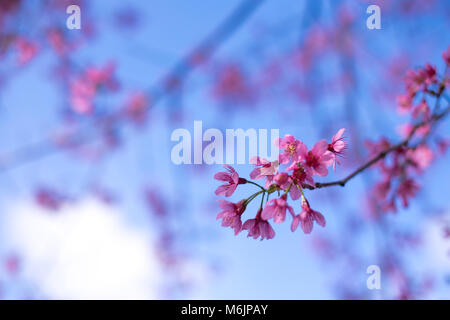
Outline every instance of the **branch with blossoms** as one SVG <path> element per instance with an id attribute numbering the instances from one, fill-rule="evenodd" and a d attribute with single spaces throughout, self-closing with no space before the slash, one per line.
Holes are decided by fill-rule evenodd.
<path id="1" fill-rule="evenodd" d="M 247 198 L 242 200 L 237 203 L 221 200 L 220 207 L 224 210 L 218 214 L 217 218 L 222 220 L 222 226 L 234 228 L 235 236 L 243 230 L 248 230 L 248 236 L 255 238 L 270 239 L 274 237 L 275 233 L 269 222 L 271 218 L 276 225 L 285 221 L 287 212 L 291 213 L 292 219 L 291 230 L 295 231 L 300 224 L 305 233 L 311 233 L 315 221 L 320 226 L 325 227 L 326 221 L 321 213 L 312 209 L 303 191 L 305 183 L 314 184 L 314 176 L 318 175 L 323 177 L 328 175 L 328 167 L 339 165 L 338 156 L 343 154 L 346 146 L 343 136 L 345 129 L 342 128 L 334 135 L 330 144 L 325 139 L 316 143 L 310 151 L 305 144 L 291 135 L 287 135 L 283 138 L 275 140 L 275 145 L 285 151 L 279 155 L 279 160 L 271 161 L 258 157 L 253 157 L 250 162 L 257 167 L 250 173 L 250 178 L 256 180 L 266 178 L 265 186 L 238 176 L 238 174 L 230 165 L 224 165 L 228 172 L 218 172 L 213 178 L 227 183 L 216 188 L 216 195 L 232 196 L 238 185 L 249 183 L 257 186 L 259 190 Z M 260 206 L 254 218 L 242 223 L 241 217 L 250 202 L 259 196 L 261 197 Z M 292 207 L 288 203 L 288 194 L 293 201 L 300 199 L 302 211 L 296 215 Z M 270 195 L 278 193 L 278 198 L 269 200 Z M 281 165 L 285 165 L 285 171 L 280 171 Z"/>
<path id="2" fill-rule="evenodd" d="M 249 237 L 265 239 L 271 239 L 276 235 L 269 221 L 272 220 L 274 224 L 284 223 L 288 211 L 292 217 L 291 232 L 295 231 L 299 225 L 305 234 L 312 233 L 314 222 L 325 228 L 326 220 L 321 213 L 312 209 L 304 193 L 304 189 L 313 190 L 333 186 L 345 186 L 348 181 L 376 164 L 381 171 L 382 181 L 377 183 L 373 191 L 383 211 L 396 211 L 396 198 L 400 198 L 404 207 L 408 207 L 409 199 L 417 193 L 419 187 L 414 178 L 414 174 L 423 172 L 431 161 L 433 154 L 426 141 L 434 125 L 450 112 L 450 105 L 440 112 L 440 98 L 445 97 L 445 92 L 450 83 L 447 73 L 450 62 L 450 48 L 442 54 L 447 66 L 443 75 L 439 77 L 434 66 L 427 64 L 423 69 L 408 72 L 405 81 L 407 94 L 398 97 L 399 107 L 404 113 L 409 112 L 416 124 L 407 124 L 405 134 L 405 138 L 396 144 L 391 144 L 385 137 L 377 143 L 367 142 L 368 147 L 371 152 L 371 159 L 362 165 L 346 177 L 340 180 L 322 183 L 313 181 L 315 176 L 324 177 L 328 175 L 328 167 L 333 166 L 334 170 L 347 146 L 343 136 L 345 128 L 340 129 L 332 138 L 329 144 L 325 139 L 318 142 L 310 149 L 301 141 L 291 135 L 275 140 L 275 145 L 283 150 L 276 161 L 271 161 L 258 157 L 251 158 L 251 163 L 257 167 L 249 174 L 252 180 L 267 179 L 264 186 L 239 176 L 237 172 L 229 165 L 223 165 L 228 171 L 215 174 L 214 179 L 226 182 L 215 190 L 215 194 L 230 197 L 239 185 L 249 183 L 255 185 L 259 190 L 248 197 L 236 203 L 220 199 L 221 212 L 217 215 L 217 219 L 222 219 L 222 226 L 231 227 L 236 235 L 247 229 Z M 242 222 L 242 216 L 250 202 L 260 196 L 260 206 L 254 218 Z M 288 204 L 288 194 L 293 201 L 301 200 L 301 211 L 296 215 L 292 206 Z M 425 97 L 435 98 L 435 106 L 432 112 Z M 410 145 L 417 136 L 422 136 L 417 144 Z M 270 196 L 275 193 L 279 196 L 275 199 L 269 200 Z M 419 99 L 419 104 L 414 104 L 415 99 Z M 285 170 L 281 170 L 281 165 L 285 165 Z"/>

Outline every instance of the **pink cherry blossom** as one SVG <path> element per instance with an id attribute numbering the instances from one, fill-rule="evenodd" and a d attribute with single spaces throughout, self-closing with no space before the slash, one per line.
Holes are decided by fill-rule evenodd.
<path id="1" fill-rule="evenodd" d="M 46 188 L 41 188 L 36 191 L 35 196 L 35 200 L 37 204 L 44 208 L 49 210 L 56 211 L 60 209 L 64 202 L 64 201 L 68 199 L 63 195 L 53 190 Z"/>
<path id="2" fill-rule="evenodd" d="M 409 178 L 402 180 L 397 190 L 397 195 L 401 197 L 402 203 L 405 208 L 409 206 L 409 198 L 414 197 L 417 193 L 420 187 L 419 186 L 413 179 Z"/>
<path id="3" fill-rule="evenodd" d="M 292 165 L 287 169 L 288 171 L 293 170 L 293 173 L 291 174 L 291 178 L 296 185 L 295 187 L 294 185 L 290 190 L 290 195 L 293 200 L 296 200 L 300 198 L 301 193 L 298 187 L 297 186 L 301 186 L 305 183 L 307 183 L 311 185 L 314 185 L 313 174 L 313 170 L 310 168 L 305 166 L 299 162 L 296 163 Z"/>
<path id="4" fill-rule="evenodd" d="M 248 237 L 252 237 L 256 239 L 261 236 L 261 240 L 274 238 L 275 234 L 275 233 L 268 221 L 261 218 L 261 208 L 254 219 L 250 219 L 245 222 L 242 227 L 242 230 L 249 230 Z"/>
<path id="5" fill-rule="evenodd" d="M 437 76 L 436 67 L 433 66 L 428 63 L 426 63 L 425 67 L 419 71 L 420 74 L 423 79 L 422 81 L 426 86 L 429 85 L 433 84 L 437 82 Z"/>
<path id="6" fill-rule="evenodd" d="M 23 65 L 27 64 L 30 60 L 34 58 L 39 50 L 39 49 L 38 45 L 33 42 L 30 41 L 23 38 L 18 38 L 16 41 L 17 48 L 18 52 L 18 63 L 19 65 Z"/>
<path id="7" fill-rule="evenodd" d="M 387 178 L 385 178 L 381 181 L 376 183 L 374 187 L 373 194 L 378 200 L 385 200 L 390 190 L 391 186 L 391 180 L 388 176 Z"/>
<path id="8" fill-rule="evenodd" d="M 71 98 L 70 100 L 72 109 L 80 114 L 87 114 L 93 112 L 93 101 L 96 91 L 96 89 L 89 83 L 84 81 L 84 79 L 77 79 L 71 83 Z"/>
<path id="9" fill-rule="evenodd" d="M 247 182 L 246 181 L 245 179 L 239 177 L 238 173 L 234 170 L 234 168 L 226 164 L 222 166 L 227 169 L 228 172 L 220 172 L 215 174 L 214 177 L 216 180 L 228 182 L 227 184 L 224 184 L 218 187 L 215 192 L 216 195 L 225 195 L 226 197 L 230 197 L 234 192 L 239 184 L 243 184 Z"/>
<path id="10" fill-rule="evenodd" d="M 437 145 L 438 149 L 441 154 L 444 154 L 450 146 L 450 139 L 448 138 L 439 138 L 437 141 Z"/>
<path id="11" fill-rule="evenodd" d="M 414 70 L 408 70 L 404 79 L 406 89 L 411 96 L 414 96 L 419 89 L 420 89 L 421 83 L 420 77 L 418 73 Z"/>
<path id="12" fill-rule="evenodd" d="M 136 92 L 131 95 L 128 99 L 125 105 L 124 111 L 127 118 L 128 118 L 136 124 L 142 124 L 146 121 L 148 107 L 149 105 L 149 101 L 148 96 L 141 92 Z"/>
<path id="13" fill-rule="evenodd" d="M 308 201 L 304 198 L 302 198 L 302 210 L 300 214 L 294 216 L 291 226 L 291 231 L 294 232 L 297 228 L 300 223 L 302 228 L 305 234 L 311 233 L 313 226 L 314 221 L 321 226 L 325 227 L 326 223 L 325 219 L 321 213 L 310 208 Z"/>
<path id="14" fill-rule="evenodd" d="M 233 63 L 229 63 L 218 70 L 212 94 L 215 98 L 222 99 L 234 102 L 251 102 L 255 100 L 255 91 L 253 87 L 241 66 Z"/>
<path id="15" fill-rule="evenodd" d="M 344 151 L 346 148 L 346 143 L 345 143 L 343 135 L 345 131 L 345 128 L 341 128 L 332 138 L 332 142 L 328 145 L 328 150 L 332 153 L 333 165 L 333 167 L 334 171 L 336 167 L 336 163 L 340 165 L 340 163 L 337 158 L 339 156 L 343 156 Z"/>
<path id="16" fill-rule="evenodd" d="M 277 174 L 279 164 L 278 160 L 271 162 L 263 158 L 258 157 L 254 157 L 250 159 L 250 163 L 256 166 L 257 166 L 250 174 L 250 178 L 255 179 L 267 178 L 266 185 L 267 188 L 270 184 L 272 184 L 274 176 Z"/>
<path id="17" fill-rule="evenodd" d="M 430 120 L 431 116 L 431 112 L 430 108 L 427 103 L 425 99 L 422 99 L 420 103 L 416 106 L 414 107 L 412 111 L 412 115 L 413 119 L 417 119 L 417 118 L 421 117 L 426 121 Z"/>
<path id="18" fill-rule="evenodd" d="M 118 90 L 118 84 L 115 78 L 114 79 L 114 74 L 116 67 L 112 61 L 101 67 L 88 67 L 85 72 L 85 79 L 90 82 L 91 82 L 93 86 L 98 86 L 103 85 L 107 87 L 112 90 Z"/>
<path id="19" fill-rule="evenodd" d="M 285 194 L 279 198 L 270 200 L 266 205 L 261 215 L 264 220 L 268 220 L 273 218 L 275 223 L 281 223 L 285 220 L 286 214 L 286 209 L 290 212 L 292 216 L 294 216 L 294 212 L 292 207 L 287 203 L 287 195 Z"/>
<path id="20" fill-rule="evenodd" d="M 168 207 L 168 203 L 165 200 L 161 193 L 158 189 L 154 187 L 155 188 L 147 188 L 145 191 L 144 195 L 146 203 L 151 211 L 156 217 L 161 218 L 165 217 L 167 216 L 169 211 Z"/>
<path id="21" fill-rule="evenodd" d="M 427 63 L 424 68 L 416 71 L 412 70 L 409 70 L 406 75 L 405 80 L 406 89 L 411 96 L 413 96 L 420 90 L 424 89 L 428 86 L 437 82 L 437 75 L 436 68 L 428 63 Z"/>
<path id="22" fill-rule="evenodd" d="M 5 268 L 8 273 L 12 275 L 16 275 L 19 272 L 20 268 L 20 260 L 18 256 L 14 254 L 10 254 L 5 260 Z"/>
<path id="23" fill-rule="evenodd" d="M 447 50 L 442 53 L 442 57 L 446 64 L 449 65 L 450 65 L 450 46 L 448 46 Z"/>
<path id="24" fill-rule="evenodd" d="M 98 93 L 100 88 L 104 88 L 111 91 L 116 91 L 119 86 L 114 76 L 115 66 L 113 63 L 109 63 L 102 67 L 88 67 L 78 78 L 73 80 L 70 85 L 70 101 L 72 109 L 79 114 L 91 114 L 94 110 L 94 102 L 95 98 Z"/>
<path id="25" fill-rule="evenodd" d="M 281 149 L 285 149 L 283 153 L 279 155 L 279 160 L 281 164 L 286 164 L 292 159 L 296 160 L 300 157 L 300 153 L 304 154 L 307 152 L 307 148 L 305 144 L 304 144 L 299 140 L 295 139 L 295 137 L 291 135 L 285 135 L 285 138 L 279 138 L 273 143 Z"/>
<path id="26" fill-rule="evenodd" d="M 57 54 L 62 56 L 67 54 L 72 48 L 73 50 L 73 45 L 69 44 L 64 34 L 61 30 L 56 28 L 53 28 L 48 30 L 46 35 L 48 41 L 53 48 Z"/>
<path id="27" fill-rule="evenodd" d="M 231 227 L 234 231 L 236 236 L 241 230 L 242 228 L 241 214 L 246 210 L 246 204 L 245 200 L 242 200 L 237 203 L 233 203 L 225 200 L 221 200 L 219 206 L 224 210 L 217 215 L 216 219 L 222 219 L 222 226 L 227 227 Z"/>
<path id="28" fill-rule="evenodd" d="M 327 167 L 331 165 L 333 161 L 333 155 L 328 149 L 328 144 L 325 139 L 317 142 L 311 150 L 306 153 L 305 150 L 301 150 L 299 155 L 300 159 L 304 159 L 304 165 L 312 170 L 314 174 L 321 176 L 325 176 L 329 173 Z"/>
<path id="29" fill-rule="evenodd" d="M 409 94 L 402 94 L 404 95 L 399 95 L 397 98 L 398 112 L 401 114 L 405 114 L 409 112 L 412 106 L 413 101 L 413 97 Z"/>
<path id="30" fill-rule="evenodd" d="M 281 172 L 283 173 L 277 173 L 279 174 L 275 175 L 273 181 L 282 189 L 287 189 L 289 186 L 290 182 L 289 175 L 285 172 Z"/>
<path id="31" fill-rule="evenodd" d="M 310 151 L 301 141 L 290 135 L 274 141 L 275 145 L 284 149 L 284 155 L 277 160 L 273 161 L 258 157 L 254 157 L 249 161 L 257 167 L 250 172 L 250 178 L 255 179 L 267 178 L 265 187 L 246 179 L 240 178 L 235 170 L 230 165 L 224 165 L 228 172 L 219 172 L 213 178 L 226 182 L 226 184 L 219 186 L 216 191 L 217 195 L 231 196 L 235 191 L 238 184 L 245 183 L 255 184 L 258 189 L 248 197 L 236 204 L 228 201 L 222 201 L 220 205 L 223 211 L 218 215 L 218 219 L 222 218 L 222 225 L 232 227 L 237 235 L 242 230 L 249 230 L 248 236 L 253 238 L 270 239 L 274 237 L 275 233 L 268 221 L 272 218 L 274 223 L 279 224 L 286 220 L 286 212 L 290 213 L 293 219 L 292 229 L 295 230 L 300 223 L 305 233 L 311 232 L 314 220 L 320 225 L 325 227 L 325 220 L 321 213 L 311 209 L 304 195 L 303 189 L 313 189 L 318 187 L 314 182 L 313 176 L 317 174 L 323 176 L 328 174 L 327 167 L 337 161 L 336 157 L 342 155 L 346 147 L 343 137 L 346 128 L 342 128 L 333 136 L 330 144 L 325 140 L 318 141 Z M 241 216 L 250 202 L 259 198 L 260 207 L 255 218 L 248 220 L 242 225 Z M 288 192 L 293 201 L 302 198 L 302 211 L 297 217 L 292 207 L 288 202 Z M 384 175 L 397 174 L 398 166 L 386 167 L 383 172 Z M 278 198 L 268 200 L 273 193 L 278 193 Z M 280 162 L 286 164 L 293 160 L 288 167 L 280 166 Z M 399 152 L 398 157 L 404 157 L 404 152 Z M 266 203 L 263 210 L 264 199 Z M 284 192 L 281 196 L 279 192 Z"/>
<path id="32" fill-rule="evenodd" d="M 414 124 L 408 122 L 397 127 L 397 130 L 402 137 L 405 138 L 409 136 L 413 130 L 414 128 Z M 429 124 L 425 124 L 421 126 L 415 131 L 416 136 L 424 137 L 429 133 L 431 128 Z"/>
<path id="33" fill-rule="evenodd" d="M 420 172 L 422 171 L 429 166 L 433 159 L 433 153 L 431 149 L 426 145 L 421 145 L 416 148 L 407 150 L 406 155 L 407 158 L 416 169 Z"/>

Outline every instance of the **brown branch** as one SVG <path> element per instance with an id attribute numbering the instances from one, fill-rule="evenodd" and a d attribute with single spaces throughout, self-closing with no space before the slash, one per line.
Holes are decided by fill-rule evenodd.
<path id="1" fill-rule="evenodd" d="M 423 126 L 429 124 L 434 123 L 444 118 L 450 111 L 450 105 L 445 110 L 439 113 L 434 114 L 429 120 L 420 122 L 415 125 L 409 134 L 405 139 L 383 151 L 379 153 L 374 157 L 343 179 L 331 182 L 321 183 L 317 183 L 313 186 L 306 184 L 303 185 L 303 189 L 304 188 L 312 190 L 326 187 L 335 186 L 340 186 L 344 187 L 347 182 L 385 157 L 392 152 L 402 147 L 406 147 L 409 143 L 418 129 Z"/>

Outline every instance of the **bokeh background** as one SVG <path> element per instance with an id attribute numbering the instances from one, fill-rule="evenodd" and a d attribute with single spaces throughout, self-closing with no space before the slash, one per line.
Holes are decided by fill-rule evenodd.
<path id="1" fill-rule="evenodd" d="M 421 190 L 406 209 L 400 206 L 397 214 L 373 212 L 368 195 L 379 172 L 370 169 L 345 186 L 308 192 L 308 201 L 328 219 L 326 228 L 315 228 L 311 235 L 290 231 L 289 224 L 275 225 L 276 238 L 259 242 L 220 226 L 214 173 L 222 170 L 220 165 L 174 165 L 171 160 L 171 132 L 178 127 L 193 131 L 193 120 L 203 120 L 203 128 L 279 129 L 281 135 L 293 134 L 311 147 L 318 139 L 330 139 L 338 129 L 345 127 L 349 147 L 342 164 L 323 181 L 340 179 L 369 158 L 363 141 L 383 136 L 399 142 L 399 127 L 408 120 L 397 113 L 396 97 L 404 91 L 402 79 L 407 71 L 431 62 L 442 74 L 445 64 L 440 54 L 450 45 L 450 2 L 443 0 L 416 1 L 248 0 L 208 1 L 51 1 L 0 0 L 0 295 L 1 299 L 166 298 L 245 299 L 448 299 L 450 295 L 450 254 L 448 181 L 450 176 L 448 151 L 437 154 L 420 180 Z M 81 30 L 66 29 L 66 6 L 77 3 L 81 9 Z M 382 290 L 368 290 L 366 268 L 372 264 L 382 267 Z M 371 4 L 380 5 L 382 30 L 368 30 L 366 8 Z M 448 138 L 450 123 L 445 119 L 434 134 L 435 139 Z M 235 202 L 249 195 L 253 186 L 243 185 L 231 199 Z M 251 165 L 234 165 L 241 176 L 248 177 Z M 88 83 L 96 78 L 95 89 Z"/>

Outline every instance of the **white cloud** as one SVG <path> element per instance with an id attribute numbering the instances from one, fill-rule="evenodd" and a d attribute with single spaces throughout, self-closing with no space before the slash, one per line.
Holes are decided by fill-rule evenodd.
<path id="1" fill-rule="evenodd" d="M 446 213 L 433 218 L 426 225 L 424 232 L 424 242 L 426 250 L 428 254 L 427 259 L 428 263 L 432 266 L 434 270 L 439 271 L 448 272 L 450 269 L 450 239 L 444 237 L 444 228 L 450 224 L 450 213 Z"/>
<path id="2" fill-rule="evenodd" d="M 61 299 L 149 299 L 158 298 L 159 280 L 162 271 L 152 245 L 153 241 L 148 235 L 148 230 L 140 230 L 134 226 L 130 226 L 119 211 L 94 199 L 88 199 L 76 203 L 67 205 L 57 212 L 46 211 L 29 202 L 20 202 L 7 210 L 1 225 L 1 233 L 8 246 L 18 251 L 22 260 L 23 276 L 37 287 L 42 298 Z"/>

